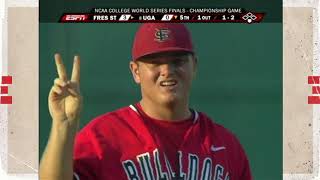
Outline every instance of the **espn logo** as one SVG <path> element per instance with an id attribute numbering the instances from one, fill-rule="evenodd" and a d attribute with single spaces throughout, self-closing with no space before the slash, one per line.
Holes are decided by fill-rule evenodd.
<path id="1" fill-rule="evenodd" d="M 0 104 L 12 104 L 12 96 L 8 96 L 8 85 L 12 84 L 12 76 L 2 76 L 1 80 L 0 93 Z"/>
<path id="2" fill-rule="evenodd" d="M 308 76 L 308 84 L 311 84 L 312 86 L 312 96 L 308 96 L 308 104 L 320 104 L 320 76 Z"/>
<path id="3" fill-rule="evenodd" d="M 85 21 L 89 18 L 88 17 L 87 15 L 71 14 L 66 14 L 68 15 L 64 15 L 61 19 L 62 22 L 74 22 Z"/>

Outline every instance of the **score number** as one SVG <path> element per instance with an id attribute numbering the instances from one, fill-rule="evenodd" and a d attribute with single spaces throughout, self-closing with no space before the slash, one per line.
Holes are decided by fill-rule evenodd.
<path id="1" fill-rule="evenodd" d="M 222 15 L 222 20 L 235 20 L 235 16 L 233 15 Z"/>

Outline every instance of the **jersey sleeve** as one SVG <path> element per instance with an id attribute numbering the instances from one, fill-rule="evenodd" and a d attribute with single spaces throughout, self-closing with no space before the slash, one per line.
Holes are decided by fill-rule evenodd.
<path id="1" fill-rule="evenodd" d="M 74 180 L 94 180 L 99 179 L 100 165 L 100 160 L 99 156 L 94 147 L 95 147 L 94 143 L 93 142 L 91 137 L 90 139 L 90 133 L 86 131 L 80 131 L 77 135 L 75 141 L 74 147 L 73 164 L 74 176 Z"/>
<path id="2" fill-rule="evenodd" d="M 240 165 L 239 170 L 239 179 L 244 180 L 253 180 L 253 179 L 250 168 L 249 161 L 243 148 L 239 141 L 236 138 L 236 145 L 238 146 L 240 162 L 239 165 Z"/>

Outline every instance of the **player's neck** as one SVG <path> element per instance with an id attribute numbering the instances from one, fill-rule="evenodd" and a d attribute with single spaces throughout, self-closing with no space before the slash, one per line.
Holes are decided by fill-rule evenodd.
<path id="1" fill-rule="evenodd" d="M 173 121 L 177 121 L 184 120 L 190 117 L 192 114 L 189 109 L 188 104 L 189 103 L 185 103 L 170 105 L 161 105 L 142 99 L 140 102 L 140 104 L 144 112 L 149 116 L 155 119 Z"/>

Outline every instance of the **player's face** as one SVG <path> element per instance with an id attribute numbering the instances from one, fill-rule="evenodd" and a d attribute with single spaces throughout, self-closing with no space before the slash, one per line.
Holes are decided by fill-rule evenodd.
<path id="1" fill-rule="evenodd" d="M 165 104 L 188 103 L 189 94 L 191 86 L 192 80 L 194 76 L 196 69 L 196 61 L 194 55 L 178 52 L 169 53 L 162 53 L 154 55 L 149 56 L 141 59 L 135 62 L 130 62 L 130 67 L 136 82 L 141 85 L 142 98 L 157 104 Z"/>

